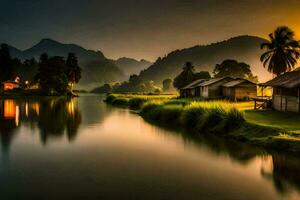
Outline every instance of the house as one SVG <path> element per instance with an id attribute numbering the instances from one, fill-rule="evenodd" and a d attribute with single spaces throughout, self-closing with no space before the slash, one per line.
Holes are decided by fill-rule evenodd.
<path id="1" fill-rule="evenodd" d="M 253 98 L 257 97 L 257 84 L 245 79 L 236 79 L 222 85 L 222 93 L 225 98 L 233 100 L 239 100 L 247 98 Z"/>
<path id="2" fill-rule="evenodd" d="M 272 87 L 273 91 L 272 98 L 272 105 L 275 110 L 283 111 L 300 112 L 300 70 L 296 70 L 294 71 L 288 72 L 273 79 L 263 84 L 260 85 L 263 87 L 268 87 L 268 86 Z"/>
<path id="3" fill-rule="evenodd" d="M 222 85 L 231 81 L 234 80 L 233 78 L 229 77 L 223 77 L 219 78 L 214 78 L 203 82 L 194 86 L 196 91 L 199 91 L 201 97 L 209 99 L 214 99 L 223 98 L 222 89 Z"/>
<path id="4" fill-rule="evenodd" d="M 180 96 L 181 98 L 194 97 L 198 97 L 196 96 L 200 97 L 200 91 L 196 90 L 195 86 L 207 80 L 208 79 L 199 79 L 197 80 L 196 80 L 184 87 L 180 89 Z"/>
<path id="5" fill-rule="evenodd" d="M 20 88 L 20 83 L 16 81 L 6 81 L 2 83 L 3 89 L 5 91 L 6 91 L 12 90 Z"/>

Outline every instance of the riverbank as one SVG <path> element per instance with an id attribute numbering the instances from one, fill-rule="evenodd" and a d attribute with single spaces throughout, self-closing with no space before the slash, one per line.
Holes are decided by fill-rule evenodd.
<path id="1" fill-rule="evenodd" d="M 159 125 L 167 126 L 171 126 L 177 129 L 182 128 L 186 129 L 191 134 L 212 134 L 221 136 L 227 138 L 234 139 L 246 143 L 258 146 L 291 152 L 300 152 L 300 140 L 298 126 L 289 126 L 289 124 L 297 124 L 300 117 L 296 114 L 287 113 L 281 113 L 274 111 L 255 111 L 251 110 L 253 106 L 252 102 L 231 103 L 223 101 L 214 101 L 206 102 L 199 99 L 176 99 L 174 95 L 109 95 L 105 101 L 110 104 L 120 106 L 127 107 L 138 112 L 146 120 Z M 288 121 L 287 126 L 280 126 L 280 120 L 283 124 Z M 279 117 L 282 115 L 282 119 Z M 275 125 L 273 122 L 277 122 Z"/>

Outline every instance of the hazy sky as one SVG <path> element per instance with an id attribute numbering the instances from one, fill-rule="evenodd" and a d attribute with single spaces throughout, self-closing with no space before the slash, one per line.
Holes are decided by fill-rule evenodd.
<path id="1" fill-rule="evenodd" d="M 175 49 L 189 47 L 198 44 L 205 44 L 225 39 L 242 34 L 255 35 L 266 37 L 276 26 L 287 25 L 300 35 L 300 0 L 0 0 L 0 41 L 8 43 L 21 49 L 28 48 L 43 38 L 51 38 L 66 43 L 75 43 L 89 49 L 102 50 L 107 57 L 114 58 L 125 56 L 139 59 L 144 58 L 153 60 Z"/>

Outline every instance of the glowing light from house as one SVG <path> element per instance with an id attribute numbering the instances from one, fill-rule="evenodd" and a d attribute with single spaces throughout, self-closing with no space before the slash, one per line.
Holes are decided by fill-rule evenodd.
<path id="1" fill-rule="evenodd" d="M 19 83 L 20 82 L 20 78 L 18 77 L 16 77 L 15 80 L 16 83 Z"/>
<path id="2" fill-rule="evenodd" d="M 11 90 L 15 89 L 18 85 L 17 83 L 11 82 L 8 82 L 4 83 L 4 90 Z"/>

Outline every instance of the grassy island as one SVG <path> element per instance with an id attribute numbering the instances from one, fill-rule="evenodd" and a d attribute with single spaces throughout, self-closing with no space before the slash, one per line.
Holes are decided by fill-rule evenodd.
<path id="1" fill-rule="evenodd" d="M 299 123 L 300 117 L 298 114 L 290 113 L 284 113 L 268 110 L 259 111 L 253 110 L 253 102 L 243 102 L 233 103 L 225 101 L 204 101 L 201 99 L 177 99 L 175 95 L 144 95 L 122 94 L 112 94 L 107 96 L 105 101 L 110 104 L 114 105 L 127 107 L 138 112 L 144 119 L 153 123 L 164 126 L 170 126 L 174 128 L 182 128 L 195 135 L 200 134 L 212 134 L 219 135 L 226 138 L 238 140 L 246 143 L 263 147 L 291 152 L 300 152 L 300 127 Z"/>

